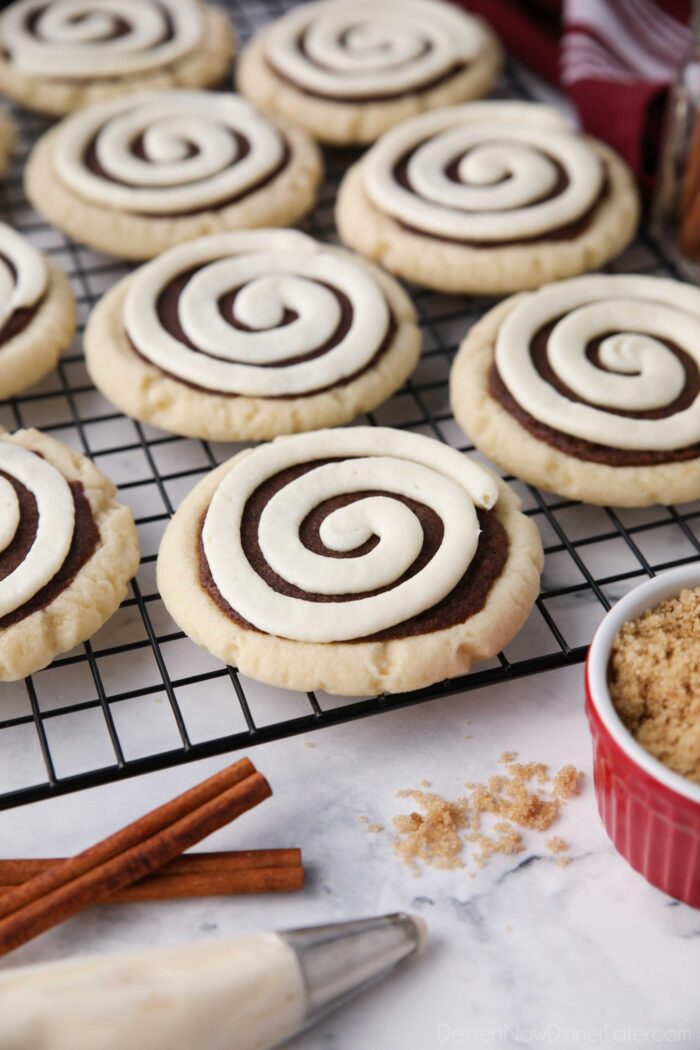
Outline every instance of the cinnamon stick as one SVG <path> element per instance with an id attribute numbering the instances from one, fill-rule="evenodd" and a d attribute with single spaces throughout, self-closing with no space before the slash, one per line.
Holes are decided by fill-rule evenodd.
<path id="1" fill-rule="evenodd" d="M 283 892 L 293 892 L 303 889 L 305 870 L 301 867 L 284 868 L 256 869 L 206 875 L 201 874 L 183 875 L 159 878 L 146 878 L 127 886 L 106 898 L 101 902 L 107 904 L 158 901 L 177 899 Z M 0 894 L 11 887 L 0 885 Z"/>
<path id="2" fill-rule="evenodd" d="M 304 868 L 298 867 L 243 870 L 236 872 L 205 875 L 177 876 L 143 880 L 126 887 L 108 898 L 106 903 L 120 903 L 216 896 L 294 892 L 301 890 L 304 884 Z"/>
<path id="3" fill-rule="evenodd" d="M 692 132 L 682 182 L 679 212 L 679 245 L 686 258 L 697 259 L 700 251 L 700 124 L 696 118 Z"/>
<path id="4" fill-rule="evenodd" d="M 145 878 L 126 886 L 105 899 L 105 903 L 118 903 L 226 895 L 277 892 L 293 892 L 301 889 L 305 881 L 300 850 L 296 849 L 269 850 L 189 854 L 181 856 Z M 18 859 L 0 860 L 0 894 L 43 871 L 61 859 Z"/>
<path id="5" fill-rule="evenodd" d="M 255 767 L 248 759 L 244 758 L 223 770 L 117 832 L 77 855 L 51 867 L 25 883 L 12 894 L 6 894 L 0 901 L 0 918 L 5 916 L 96 866 L 114 857 L 160 831 L 168 825 L 191 812 L 196 806 L 201 805 L 214 798 L 224 790 L 241 782 L 255 773 Z"/>
<path id="6" fill-rule="evenodd" d="M 23 883 L 13 887 L 0 897 L 0 955 L 4 954 L 93 904 L 106 899 L 126 886 L 150 874 L 202 839 L 270 796 L 272 792 L 266 780 L 248 760 L 244 759 L 78 855 L 49 868 Z"/>
<path id="7" fill-rule="evenodd" d="M 235 851 L 207 851 L 182 854 L 148 876 L 149 880 L 166 876 L 202 874 L 218 874 L 244 870 L 297 867 L 302 866 L 302 854 L 299 848 L 270 849 Z M 13 858 L 0 860 L 0 885 L 7 887 L 27 881 L 54 865 L 65 862 L 68 858 Z"/>

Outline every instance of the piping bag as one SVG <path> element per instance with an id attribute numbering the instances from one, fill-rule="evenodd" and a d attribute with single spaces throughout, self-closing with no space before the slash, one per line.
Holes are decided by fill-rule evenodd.
<path id="1" fill-rule="evenodd" d="M 321 1016 L 388 974 L 403 960 L 417 952 L 426 937 L 423 920 L 405 913 L 279 932 L 260 933 L 212 942 L 154 949 L 131 954 L 87 958 L 0 971 L 0 1050 L 246 1050 L 268 1050 L 312 1024 Z"/>

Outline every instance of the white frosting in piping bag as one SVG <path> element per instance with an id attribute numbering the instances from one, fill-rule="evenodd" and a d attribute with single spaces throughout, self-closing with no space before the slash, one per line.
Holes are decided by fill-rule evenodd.
<path id="1" fill-rule="evenodd" d="M 226 940 L 148 950 L 129 955 L 89 958 L 10 970 L 0 974 L 0 1050 L 269 1050 L 334 1008 L 384 977 L 421 948 L 426 934 L 425 922 L 404 912 L 380 916 L 276 933 L 259 933 Z"/>
<path id="2" fill-rule="evenodd" d="M 197 46 L 201 38 L 203 26 L 202 8 L 196 0 L 20 0 L 10 6 L 0 20 L 0 43 L 9 51 L 11 64 L 24 73 L 42 77 L 64 77 L 72 79 L 91 79 L 148 73 L 175 61 Z M 27 23 L 32 16 L 36 18 L 33 33 L 28 30 Z"/>
<path id="3" fill-rule="evenodd" d="M 539 236 L 578 220 L 593 206 L 603 186 L 604 172 L 599 156 L 563 115 L 549 107 L 532 103 L 478 102 L 429 112 L 405 121 L 385 134 L 368 152 L 362 162 L 365 190 L 378 208 L 407 225 L 429 234 L 474 242 L 509 241 Z M 407 187 L 400 184 L 395 175 L 396 164 L 408 157 Z M 449 177 L 446 169 L 457 162 L 456 179 Z M 567 184 L 557 189 L 562 172 Z"/>
<path id="4" fill-rule="evenodd" d="M 58 573 L 67 555 L 73 538 L 75 510 L 71 490 L 64 476 L 46 460 L 27 449 L 0 440 L 0 471 L 14 478 L 28 489 L 36 499 L 39 518 L 34 542 L 23 561 L 8 575 L 0 581 L 0 618 L 12 612 L 29 600 Z M 0 552 L 4 551 L 13 540 L 20 522 L 19 505 L 14 488 L 4 477 L 0 477 L 0 512 L 3 516 L 0 531 Z"/>
<path id="5" fill-rule="evenodd" d="M 365 267 L 350 257 L 333 252 L 298 231 L 282 230 L 223 234 L 199 239 L 169 250 L 139 270 L 132 281 L 124 305 L 124 327 L 139 352 L 162 369 L 190 383 L 219 392 L 257 396 L 299 395 L 337 383 L 365 368 L 376 355 L 388 331 L 390 313 L 383 292 Z M 178 320 L 193 350 L 166 330 L 159 319 L 157 306 L 160 293 L 177 276 L 195 270 L 178 301 Z M 314 351 L 332 338 L 341 320 L 341 306 L 334 289 L 348 298 L 352 314 L 349 329 L 330 350 L 306 361 L 287 363 Z M 236 328 L 220 313 L 220 298 L 237 289 L 233 315 L 252 332 Z M 292 311 L 297 317 L 282 325 L 285 311 Z"/>
<path id="6" fill-rule="evenodd" d="M 614 414 L 608 409 L 641 412 L 666 408 L 676 400 L 685 387 L 685 370 L 664 339 L 680 348 L 700 366 L 700 290 L 690 285 L 654 277 L 594 275 L 556 283 L 520 298 L 501 326 L 496 343 L 495 358 L 498 372 L 513 398 L 534 418 L 559 431 L 589 441 L 621 449 L 646 450 L 675 450 L 700 442 L 700 396 L 686 409 L 660 419 L 636 419 Z M 541 376 L 533 364 L 530 346 L 537 331 L 554 322 L 548 341 L 548 362 L 560 380 L 588 405 L 568 399 Z M 600 359 L 605 368 L 599 368 L 586 357 L 586 346 L 601 336 Z"/>
<path id="7" fill-rule="evenodd" d="M 302 974 L 294 951 L 277 934 L 256 934 L 229 940 L 153 950 L 130 955 L 81 959 L 45 966 L 23 967 L 0 974 L 0 1050 L 214 1050 L 265 1050 L 294 1033 L 302 1023 L 306 1002 Z"/>
<path id="8" fill-rule="evenodd" d="M 68 187 L 89 201 L 126 211 L 168 215 L 221 205 L 254 187 L 283 162 L 285 145 L 279 130 L 238 95 L 197 91 L 166 91 L 140 94 L 96 104 L 69 116 L 58 127 L 52 153 L 57 174 Z M 102 174 L 87 167 L 84 154 L 93 140 Z M 141 140 L 144 156 L 138 156 L 133 149 L 134 140 Z M 242 135 L 250 146 L 245 154 L 235 135 Z"/>
<path id="9" fill-rule="evenodd" d="M 332 0 L 325 2 L 304 4 L 275 23 L 268 31 L 266 38 L 266 54 L 273 66 L 296 84 L 315 93 L 341 99 L 378 98 L 420 90 L 475 56 L 486 44 L 486 35 L 477 21 L 450 5 L 428 0 Z"/>
<path id="10" fill-rule="evenodd" d="M 242 456 L 218 485 L 205 519 L 201 537 L 212 577 L 222 597 L 248 622 L 268 633 L 300 641 L 319 642 L 345 641 L 369 635 L 403 622 L 437 604 L 454 588 L 469 567 L 478 546 L 479 530 L 476 508 L 491 508 L 499 497 L 496 481 L 487 471 L 455 450 L 421 436 L 385 428 L 359 427 L 292 436 L 264 445 Z M 328 557 L 309 551 L 299 540 L 299 525 L 315 506 L 338 495 L 373 490 L 401 495 L 431 507 L 443 521 L 444 532 L 439 550 L 415 575 L 378 595 L 362 598 L 362 593 L 395 583 L 411 565 L 422 547 L 422 529 L 411 509 L 397 500 L 385 495 L 362 498 L 329 514 L 322 525 L 321 540 L 331 549 L 350 552 L 375 535 L 380 541 L 369 553 L 343 559 Z M 343 461 L 317 466 L 282 487 L 266 504 L 259 522 L 259 544 L 266 559 L 279 576 L 298 587 L 323 595 L 358 594 L 357 599 L 320 604 L 276 592 L 260 577 L 248 561 L 241 542 L 241 520 L 247 500 L 262 483 L 288 467 L 332 457 Z"/>

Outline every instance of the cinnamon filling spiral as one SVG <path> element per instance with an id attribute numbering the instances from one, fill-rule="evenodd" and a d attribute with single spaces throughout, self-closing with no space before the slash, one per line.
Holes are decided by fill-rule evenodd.
<path id="1" fill-rule="evenodd" d="M 334 0 L 307 4 L 283 17 L 268 30 L 266 38 L 266 58 L 276 73 L 307 94 L 317 97 L 340 102 L 386 101 L 429 90 L 464 69 L 487 44 L 487 35 L 476 20 L 449 5 L 425 0 Z"/>
<path id="2" fill-rule="evenodd" d="M 34 316 L 45 294 L 48 281 L 47 265 L 43 256 L 29 241 L 5 224 L 0 223 L 0 344 L 6 343 L 25 329 Z"/>
<path id="3" fill-rule="evenodd" d="M 375 206 L 411 231 L 436 239 L 484 248 L 574 237 L 585 231 L 606 191 L 606 170 L 600 157 L 556 110 L 530 103 L 480 102 L 427 113 L 407 121 L 388 132 L 369 152 L 362 163 L 365 190 Z"/>
<path id="4" fill-rule="evenodd" d="M 82 80 L 144 74 L 160 69 L 180 59 L 199 45 L 203 30 L 202 6 L 195 0 L 17 0 L 0 18 L 0 42 L 8 58 L 17 69 L 28 75 Z"/>
<path id="5" fill-rule="evenodd" d="M 383 292 L 371 274 L 350 256 L 333 251 L 298 232 L 285 230 L 225 234 L 201 239 L 173 248 L 137 272 L 124 303 L 124 329 L 134 349 L 163 372 L 189 385 L 218 394 L 276 398 L 305 396 L 345 384 L 369 368 L 390 345 L 397 327 Z"/>
<path id="6" fill-rule="evenodd" d="M 499 332 L 490 380 L 491 394 L 535 436 L 577 458 L 614 465 L 646 465 L 692 459 L 700 455 L 700 292 L 695 288 L 656 278 L 631 276 L 593 276 L 559 283 L 527 296 L 508 315 Z"/>
<path id="7" fill-rule="evenodd" d="M 94 552 L 99 541 L 99 533 L 80 482 L 69 483 L 58 470 L 36 453 L 0 440 L 0 628 L 7 628 L 48 605 L 67 587 Z"/>
<path id="8" fill-rule="evenodd" d="M 507 558 L 508 538 L 493 509 L 498 489 L 490 475 L 455 451 L 413 434 L 362 427 L 287 438 L 259 448 L 236 462 L 217 489 L 202 522 L 199 553 L 201 585 L 233 620 L 243 626 L 294 640 L 315 642 L 385 640 L 436 631 L 463 621 L 481 609 Z M 330 458 L 318 459 L 319 448 Z"/>
<path id="9" fill-rule="evenodd" d="M 239 96 L 193 91 L 169 91 L 131 96 L 92 106 L 69 117 L 58 127 L 54 148 L 54 164 L 59 178 L 74 192 L 90 202 L 124 212 L 159 217 L 183 216 L 227 206 L 262 188 L 284 169 L 289 159 L 289 147 L 281 132 Z"/>

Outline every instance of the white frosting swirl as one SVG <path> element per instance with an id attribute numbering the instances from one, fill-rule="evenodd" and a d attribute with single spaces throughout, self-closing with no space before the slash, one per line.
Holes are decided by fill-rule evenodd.
<path id="1" fill-rule="evenodd" d="M 540 236 L 579 220 L 593 207 L 604 185 L 604 170 L 600 158 L 585 139 L 577 134 L 567 119 L 553 108 L 533 103 L 477 102 L 429 112 L 407 120 L 385 134 L 369 151 L 362 162 L 365 190 L 378 209 L 411 227 L 444 238 L 476 242 L 513 241 Z M 396 170 L 404 162 L 406 186 L 396 178 Z"/>
<path id="2" fill-rule="evenodd" d="M 487 44 L 487 36 L 479 22 L 451 5 L 434 0 L 322 0 L 322 2 L 304 4 L 275 23 L 266 33 L 266 56 L 275 69 L 308 92 L 343 100 L 391 97 L 421 90 L 471 61 Z"/>
<path id="3" fill-rule="evenodd" d="M 700 395 L 687 408 L 657 419 L 623 417 L 610 410 L 639 413 L 662 410 L 673 405 L 686 386 L 685 370 L 668 342 L 681 349 L 700 367 L 700 290 L 690 285 L 654 277 L 597 275 L 559 282 L 522 297 L 505 319 L 497 337 L 495 359 L 498 372 L 513 398 L 534 418 L 560 432 L 595 443 L 620 449 L 665 451 L 684 448 L 700 442 Z M 553 324 L 547 343 L 548 362 L 556 375 L 585 404 L 567 398 L 541 376 L 532 360 L 531 343 L 538 331 Z M 586 349 L 593 340 L 600 340 L 599 367 L 586 356 Z"/>
<path id="4" fill-rule="evenodd" d="M 165 371 L 189 383 L 218 392 L 254 396 L 300 395 L 336 384 L 364 369 L 378 352 L 389 330 L 390 311 L 382 290 L 362 264 L 293 230 L 239 232 L 205 237 L 171 249 L 139 270 L 131 283 L 124 304 L 124 328 L 138 352 Z M 193 272 L 178 299 L 178 320 L 189 346 L 164 328 L 157 307 L 162 291 L 180 275 Z M 231 292 L 237 292 L 232 308 L 234 319 L 246 328 L 236 328 L 222 313 L 220 301 Z M 344 333 L 342 308 L 338 293 L 346 298 L 351 317 Z M 307 360 L 296 361 L 332 342 L 330 348 Z"/>
<path id="5" fill-rule="evenodd" d="M 62 474 L 42 457 L 23 447 L 0 439 L 0 471 L 13 478 L 28 489 L 35 498 L 38 512 L 38 522 L 35 538 L 23 561 L 0 582 L 0 618 L 10 614 L 28 601 L 53 579 L 65 561 L 73 539 L 75 512 L 73 497 L 68 483 Z M 0 553 L 4 552 L 13 541 L 20 523 L 20 504 L 15 490 L 6 477 L 0 475 Z"/>
<path id="6" fill-rule="evenodd" d="M 141 74 L 160 69 L 187 54 L 199 44 L 203 29 L 203 11 L 198 0 L 16 0 L 0 19 L 0 43 L 9 52 L 11 63 L 23 73 L 43 77 L 66 77 L 72 79 L 93 79 Z"/>
<path id="7" fill-rule="evenodd" d="M 35 306 L 46 292 L 48 273 L 45 257 L 28 240 L 6 224 L 0 222 L 0 331 L 18 310 Z"/>
<path id="8" fill-rule="evenodd" d="M 144 93 L 97 104 L 79 111 L 64 120 L 56 129 L 53 156 L 56 174 L 72 190 L 89 201 L 123 211 L 167 215 L 220 206 L 252 191 L 284 163 L 286 145 L 279 130 L 238 95 L 199 91 L 168 91 Z M 100 171 L 88 168 L 85 156 L 92 144 Z"/>
<path id="9" fill-rule="evenodd" d="M 317 432 L 278 439 L 240 456 L 215 490 L 201 533 L 211 575 L 222 597 L 247 621 L 264 632 L 290 639 L 311 642 L 338 642 L 361 638 L 395 626 L 436 605 L 456 586 L 474 558 L 480 536 L 475 507 L 491 508 L 498 499 L 497 482 L 487 471 L 452 448 L 418 435 L 385 428 L 361 427 Z M 322 459 L 340 460 L 315 466 L 277 491 L 264 507 L 259 522 L 258 543 L 267 562 L 283 580 L 312 594 L 358 596 L 346 601 L 319 602 L 278 593 L 263 580 L 246 557 L 241 538 L 241 522 L 248 499 L 267 480 L 288 468 Z M 375 535 L 379 541 L 368 553 L 340 559 L 312 552 L 301 542 L 298 530 L 310 511 L 329 498 L 374 490 L 388 494 L 363 497 L 330 513 L 324 520 L 319 537 L 329 550 L 352 552 Z M 441 545 L 426 565 L 407 580 L 397 582 L 414 562 L 423 544 L 422 529 L 413 512 L 389 493 L 425 504 L 438 514 L 445 528 Z M 384 587 L 391 588 L 371 597 L 366 593 Z"/>

